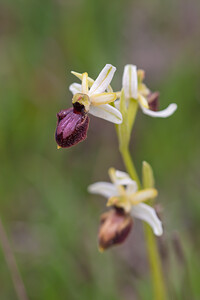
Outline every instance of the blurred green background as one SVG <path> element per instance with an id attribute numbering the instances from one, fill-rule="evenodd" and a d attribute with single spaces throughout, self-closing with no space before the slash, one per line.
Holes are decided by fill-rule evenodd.
<path id="1" fill-rule="evenodd" d="M 159 190 L 159 202 L 163 207 L 165 234 L 159 241 L 170 299 L 200 299 L 200 259 L 199 255 L 200 239 L 199 231 L 200 223 L 200 192 L 199 188 L 200 174 L 200 83 L 200 2 L 196 0 L 189 1 L 155 0 L 130 1 L 80 0 L 0 0 L 0 131 L 0 215 L 17 261 L 30 300 L 87 299 L 104 300 L 133 299 L 152 299 L 148 265 L 141 223 L 136 221 L 132 233 L 125 244 L 102 254 L 97 250 L 97 233 L 100 214 L 104 211 L 105 199 L 87 194 L 87 187 L 90 183 L 101 180 L 108 180 L 107 170 L 111 165 L 123 171 L 124 167 L 119 154 L 115 130 L 112 124 L 97 118 L 91 117 L 87 140 L 73 148 L 57 150 L 54 135 L 56 124 L 56 112 L 71 106 L 71 95 L 67 87 L 76 79 L 70 74 L 71 70 L 82 72 L 87 71 L 94 79 L 107 62 L 117 66 L 117 72 L 112 83 L 114 89 L 119 89 L 124 65 L 131 62 L 146 70 L 146 83 L 153 90 L 159 90 L 161 94 L 161 109 L 175 101 L 180 108 L 170 119 L 154 119 L 139 113 L 133 135 L 131 148 L 137 167 L 140 173 L 142 160 L 148 161 L 154 168 L 156 179 L 156 185 Z M 13 300 L 17 298 L 3 252 L 0 246 L 0 300 Z M 185 254 L 181 257 L 181 249 Z"/>

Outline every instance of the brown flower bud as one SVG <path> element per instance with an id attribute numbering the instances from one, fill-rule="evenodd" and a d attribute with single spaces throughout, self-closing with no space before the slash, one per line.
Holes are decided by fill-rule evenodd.
<path id="1" fill-rule="evenodd" d="M 87 132 L 89 124 L 89 117 L 88 117 L 86 112 L 85 111 L 84 105 L 81 104 L 77 102 L 78 103 L 74 103 L 73 108 L 71 108 L 64 110 L 60 111 L 57 115 L 58 120 L 57 122 L 57 126 L 55 136 L 56 141 L 59 146 L 65 148 L 70 147 L 86 139 L 87 135 Z"/>
<path id="2" fill-rule="evenodd" d="M 133 220 L 132 218 L 129 214 L 125 213 L 123 209 L 115 207 L 101 216 L 98 236 L 99 244 L 99 249 L 102 251 L 116 244 L 119 244 L 124 242 L 124 241 L 128 235 L 131 229 L 133 224 Z"/>
<path id="3" fill-rule="evenodd" d="M 148 97 L 147 95 L 147 99 L 149 106 L 150 110 L 154 111 L 158 111 L 159 107 L 159 94 L 160 96 L 159 92 L 152 92 L 154 93 L 149 93 Z"/>

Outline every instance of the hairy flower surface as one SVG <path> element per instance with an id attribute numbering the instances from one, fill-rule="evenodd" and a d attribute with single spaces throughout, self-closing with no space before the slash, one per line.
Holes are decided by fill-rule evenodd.
<path id="1" fill-rule="evenodd" d="M 100 73 L 95 81 L 88 77 L 88 75 L 86 72 L 82 74 L 74 72 L 72 72 L 73 74 L 82 80 L 82 84 L 73 83 L 70 87 L 70 91 L 72 91 L 73 95 L 72 101 L 73 107 L 66 110 L 63 110 L 57 114 L 57 126 L 55 136 L 58 147 L 66 148 L 75 145 L 80 142 L 84 140 L 87 136 L 87 132 L 89 125 L 89 118 L 88 113 L 92 114 L 100 118 L 102 118 L 114 123 L 119 124 L 122 122 L 122 116 L 119 110 L 108 104 L 116 100 L 116 93 L 113 93 L 111 87 L 109 86 L 115 72 L 116 68 L 108 63 Z M 109 92 L 105 92 L 105 90 L 109 90 Z"/>
<path id="2" fill-rule="evenodd" d="M 158 236 L 162 235 L 163 231 L 161 222 L 156 214 L 155 210 L 149 205 L 142 203 L 157 196 L 157 190 L 154 188 L 150 188 L 138 190 L 137 183 L 133 180 L 130 177 L 127 173 L 116 170 L 114 168 L 110 168 L 109 173 L 112 183 L 106 182 L 98 182 L 93 184 L 88 187 L 88 190 L 90 193 L 99 194 L 107 198 L 107 206 L 109 206 L 122 209 L 126 215 L 130 215 L 131 217 L 140 219 L 148 223 L 152 227 L 154 234 Z"/>
<path id="3" fill-rule="evenodd" d="M 165 118 L 170 116 L 175 112 L 177 108 L 177 104 L 173 103 L 171 104 L 165 109 L 161 111 L 157 111 L 158 109 L 159 104 L 158 102 L 159 94 L 158 92 L 152 93 L 143 82 L 144 76 L 145 78 L 145 73 L 142 69 L 137 71 L 137 67 L 134 65 L 129 64 L 124 67 L 124 70 L 122 82 L 122 86 L 124 90 L 125 97 L 128 103 L 132 98 L 133 101 L 133 99 L 137 100 L 144 114 L 154 117 L 158 117 Z M 119 100 L 118 100 L 114 103 L 116 103 L 116 107 L 119 107 Z"/>
<path id="4" fill-rule="evenodd" d="M 70 108 L 66 110 L 63 110 L 57 114 L 58 121 L 56 133 L 55 138 L 56 136 L 56 141 L 60 148 L 61 147 L 70 147 L 84 140 L 87 136 L 87 132 L 89 124 L 89 117 L 86 115 L 88 114 L 73 112 L 76 111 L 74 108 Z"/>
<path id="5" fill-rule="evenodd" d="M 105 213 L 101 215 L 99 231 L 98 236 L 99 243 L 99 247 L 100 251 L 108 248 L 116 244 L 118 244 L 123 243 L 126 238 L 128 235 L 131 229 L 133 224 L 133 220 L 130 214 L 125 213 L 123 209 L 115 207 L 114 208 Z"/>
<path id="6" fill-rule="evenodd" d="M 116 68 L 110 64 L 106 64 L 100 73 L 95 81 L 89 77 L 87 73 L 80 74 L 82 73 L 71 72 L 82 81 L 82 84 L 74 83 L 70 85 L 69 89 L 74 96 L 73 97 L 72 103 L 76 103 L 77 101 L 85 106 L 86 111 L 95 116 L 117 124 L 122 123 L 122 116 L 119 110 L 108 104 L 115 101 L 117 97 L 115 92 L 114 94 L 111 87 L 110 88 L 110 83 L 116 70 Z M 87 99 L 81 100 L 76 100 L 82 95 L 87 95 Z"/>

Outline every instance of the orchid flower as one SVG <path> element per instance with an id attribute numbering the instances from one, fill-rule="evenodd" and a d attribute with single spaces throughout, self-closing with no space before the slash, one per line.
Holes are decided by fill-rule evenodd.
<path id="1" fill-rule="evenodd" d="M 89 118 L 88 113 L 117 124 L 122 123 L 122 116 L 119 110 L 112 106 L 108 104 L 115 101 L 117 96 L 109 85 L 112 79 L 116 69 L 113 65 L 107 64 L 100 73 L 95 81 L 88 77 L 88 75 L 86 72 L 82 74 L 74 72 L 72 72 L 73 74 L 82 80 L 82 84 L 75 83 L 70 86 L 70 91 L 72 91 L 73 95 L 72 101 L 73 107 L 65 110 L 60 111 L 57 115 L 58 120 L 57 125 L 55 137 L 59 148 L 65 148 L 70 147 L 84 140 L 87 136 L 87 132 L 89 125 Z M 108 92 L 104 92 L 107 88 Z"/>
<path id="2" fill-rule="evenodd" d="M 130 230 L 131 225 L 130 215 L 131 219 L 136 218 L 140 219 L 148 223 L 152 227 L 154 234 L 158 236 L 162 235 L 163 231 L 161 222 L 156 214 L 155 210 L 149 205 L 144 203 L 144 202 L 157 196 L 157 190 L 154 188 L 149 188 L 138 190 L 137 183 L 133 180 L 130 177 L 127 173 L 110 168 L 109 171 L 109 175 L 112 183 L 106 182 L 98 182 L 93 184 L 88 187 L 88 192 L 95 194 L 99 194 L 103 196 L 108 199 L 107 204 L 108 207 L 112 207 L 114 208 L 108 216 L 107 214 L 106 222 L 100 228 L 99 235 L 99 239 L 100 247 L 104 249 L 114 244 L 121 243 L 127 235 Z M 109 224 L 112 224 L 109 229 Z"/>
<path id="3" fill-rule="evenodd" d="M 134 65 L 129 64 L 124 67 L 124 70 L 122 82 L 122 86 L 124 90 L 124 93 L 127 103 L 132 99 L 134 99 L 138 101 L 139 105 L 142 110 L 144 114 L 154 117 L 156 117 L 165 118 L 170 116 L 175 112 L 177 108 L 177 104 L 173 103 L 171 104 L 165 109 L 161 111 L 157 111 L 158 109 L 158 102 L 159 94 L 158 92 L 152 93 L 143 82 L 144 76 L 145 78 L 145 73 L 142 69 L 137 71 L 137 67 Z M 119 107 L 119 100 L 118 100 L 114 103 L 116 103 L 116 107 Z M 120 96 L 120 93 L 117 93 L 118 96 Z"/>
<path id="4" fill-rule="evenodd" d="M 69 89 L 74 96 L 72 102 L 75 103 L 78 97 L 83 94 L 88 96 L 82 101 L 79 100 L 79 103 L 84 105 L 87 112 L 97 117 L 104 119 L 113 123 L 118 124 L 122 123 L 122 116 L 119 110 L 108 104 L 115 101 L 117 97 L 115 92 L 114 94 L 110 86 L 109 86 L 115 72 L 116 68 L 110 64 L 106 64 L 100 73 L 95 81 L 89 77 L 87 73 L 83 73 L 71 72 L 82 81 L 82 84 L 74 83 L 70 85 Z M 108 92 L 104 91 L 108 90 Z"/>

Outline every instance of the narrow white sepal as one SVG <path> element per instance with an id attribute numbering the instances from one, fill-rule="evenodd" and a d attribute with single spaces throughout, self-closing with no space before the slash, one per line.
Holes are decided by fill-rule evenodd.
<path id="1" fill-rule="evenodd" d="M 114 197 L 112 196 L 117 196 L 118 192 L 117 189 L 114 184 L 106 182 L 98 182 L 93 184 L 92 183 L 89 187 L 88 185 L 88 192 L 95 194 L 99 194 L 107 198 Z"/>
<path id="2" fill-rule="evenodd" d="M 154 234 L 158 236 L 162 235 L 163 232 L 162 223 L 158 217 L 154 209 L 148 205 L 143 203 L 141 203 L 132 207 L 131 211 L 131 215 L 146 222 L 152 227 Z"/>
<path id="3" fill-rule="evenodd" d="M 74 95 L 77 93 L 81 93 L 82 91 L 82 85 L 77 83 L 74 83 L 70 85 L 69 88 L 69 89 L 72 93 Z"/>
<path id="4" fill-rule="evenodd" d="M 123 119 L 121 114 L 117 109 L 112 106 L 108 104 L 102 104 L 104 105 L 95 106 L 91 105 L 89 111 L 89 113 L 95 116 L 106 120 L 113 123 L 117 124 L 121 124 Z"/>
<path id="5" fill-rule="evenodd" d="M 122 81 L 122 85 L 124 89 L 125 97 L 127 99 L 132 98 L 137 99 L 138 95 L 138 84 L 137 71 L 137 67 L 134 65 L 126 65 L 124 68 L 123 78 Z"/>
<path id="6" fill-rule="evenodd" d="M 153 111 L 149 109 L 147 109 L 142 106 L 141 107 L 142 110 L 144 114 L 148 115 L 152 117 L 156 117 L 165 118 L 170 116 L 175 112 L 177 108 L 177 104 L 173 103 L 171 104 L 165 109 L 161 111 Z"/>
<path id="7" fill-rule="evenodd" d="M 111 81 L 116 70 L 116 68 L 110 64 L 106 64 L 106 65 L 102 70 L 95 81 L 94 82 L 91 88 L 90 87 L 89 96 L 90 96 L 93 94 L 99 94 L 104 92 L 108 87 Z"/>
<path id="8" fill-rule="evenodd" d="M 130 177 L 127 173 L 122 171 L 116 170 L 115 173 L 116 178 L 119 179 L 130 179 Z"/>
<path id="9" fill-rule="evenodd" d="M 82 81 L 83 75 L 83 73 L 79 73 L 77 72 L 71 71 L 71 73 Z M 94 80 L 88 76 L 88 86 L 91 87 L 94 82 Z"/>

